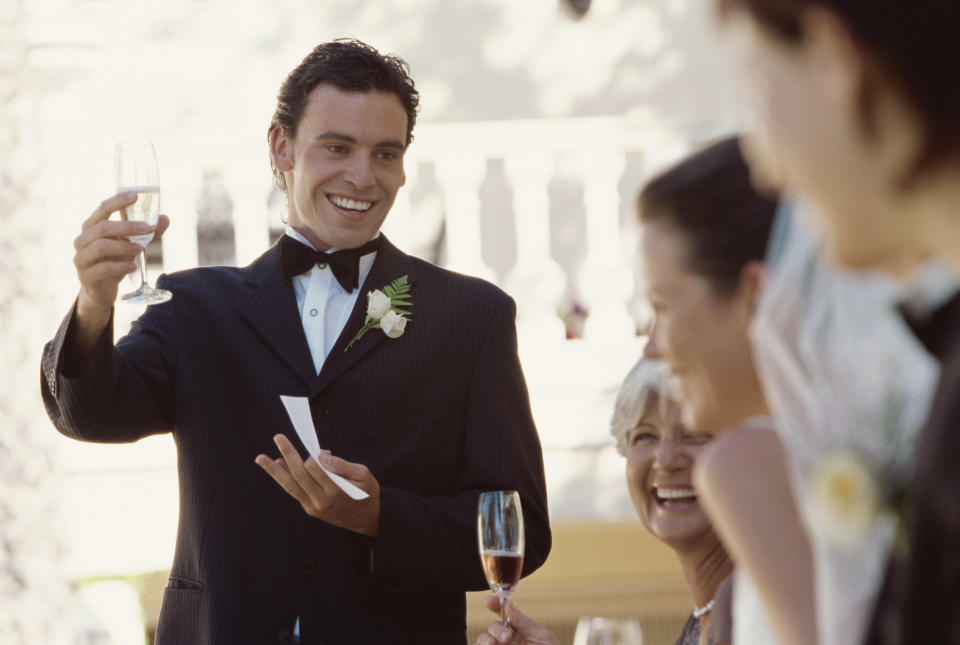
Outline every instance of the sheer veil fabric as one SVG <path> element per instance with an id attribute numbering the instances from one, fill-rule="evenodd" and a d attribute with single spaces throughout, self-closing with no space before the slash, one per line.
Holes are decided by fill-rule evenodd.
<path id="1" fill-rule="evenodd" d="M 733 597 L 733 643 L 737 645 L 777 645 L 777 640 L 758 591 L 753 581 L 745 571 L 737 568 L 734 572 Z"/>
<path id="2" fill-rule="evenodd" d="M 895 518 L 889 514 L 879 514 L 853 542 L 839 543 L 813 500 L 811 479 L 824 455 L 840 449 L 861 456 L 865 463 L 881 465 L 894 477 L 906 478 L 911 471 L 914 440 L 928 412 L 938 374 L 937 364 L 916 341 L 894 307 L 902 297 L 893 283 L 879 275 L 843 271 L 821 257 L 809 221 L 809 207 L 799 201 L 785 202 L 777 218 L 768 253 L 769 272 L 750 332 L 756 364 L 774 421 L 788 458 L 794 494 L 813 549 L 819 645 L 847 645 L 861 642 L 895 536 Z M 754 635 L 747 624 L 742 632 L 737 626 L 738 645 L 768 643 L 762 624 Z M 760 603 L 749 588 L 735 596 L 747 605 Z M 735 619 L 759 606 L 734 608 Z"/>

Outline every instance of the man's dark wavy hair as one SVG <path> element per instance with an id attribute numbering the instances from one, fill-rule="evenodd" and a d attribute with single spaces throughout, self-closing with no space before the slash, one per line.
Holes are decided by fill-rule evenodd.
<path id="1" fill-rule="evenodd" d="M 281 127 L 288 138 L 295 137 L 311 92 L 321 83 L 329 83 L 340 90 L 350 92 L 362 92 L 381 91 L 394 93 L 400 100 L 407 114 L 406 146 L 411 143 L 419 105 L 419 95 L 409 74 L 409 65 L 401 58 L 392 54 L 382 54 L 372 46 L 355 39 L 339 39 L 318 45 L 287 77 L 278 92 L 277 105 L 268 130 L 268 136 L 276 127 Z M 282 174 L 270 161 L 277 188 L 286 191 L 286 184 Z"/>

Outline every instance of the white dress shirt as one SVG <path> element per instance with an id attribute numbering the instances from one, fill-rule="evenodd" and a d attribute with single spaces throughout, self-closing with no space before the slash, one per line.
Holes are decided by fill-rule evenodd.
<path id="1" fill-rule="evenodd" d="M 334 276 L 329 266 L 313 266 L 309 271 L 291 278 L 304 331 L 317 375 L 319 373 L 330 350 L 342 332 L 359 295 L 365 280 L 376 258 L 376 250 L 359 258 L 358 287 L 351 292 L 345 291 Z M 317 250 L 303 235 L 288 225 L 285 230 L 286 234 L 312 249 Z M 293 634 L 299 636 L 299 615 L 293 629 Z M 332 248 L 326 252 L 332 252 L 338 249 Z"/>
<path id="2" fill-rule="evenodd" d="M 330 350 L 342 332 L 359 295 L 364 282 L 376 258 L 376 250 L 359 258 L 358 288 L 350 292 L 344 290 L 334 276 L 328 265 L 312 267 L 308 272 L 292 277 L 292 282 L 301 319 L 315 369 L 319 373 Z M 302 235 L 291 226 L 287 226 L 285 234 L 315 250 L 314 246 Z M 326 252 L 332 252 L 336 250 L 332 248 Z"/>

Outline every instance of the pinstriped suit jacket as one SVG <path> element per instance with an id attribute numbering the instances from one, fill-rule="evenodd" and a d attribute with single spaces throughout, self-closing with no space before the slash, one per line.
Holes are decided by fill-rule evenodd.
<path id="1" fill-rule="evenodd" d="M 526 574 L 543 564 L 550 546 L 542 456 L 517 355 L 513 300 L 493 285 L 438 268 L 402 253 L 385 239 L 362 290 L 378 288 L 405 274 L 412 284 L 413 318 L 398 340 L 373 330 L 346 352 L 345 346 L 364 322 L 366 298 L 361 297 L 318 376 L 314 370 L 290 281 L 281 274 L 278 244 L 246 268 L 207 267 L 166 275 L 157 282 L 175 295 L 171 302 L 151 307 L 115 345 L 107 331 L 82 374 L 65 373 L 64 360 L 72 311 L 43 353 L 42 393 L 50 418 L 64 435 L 93 442 L 129 442 L 154 433 L 172 432 L 178 451 L 180 513 L 176 551 L 157 629 L 159 645 L 275 643 L 300 615 L 302 643 L 465 643 L 465 590 L 486 588 L 476 547 L 476 503 L 479 490 L 520 490 L 526 525 Z M 253 462 L 258 453 L 277 454 L 271 437 L 281 431 L 300 446 L 279 399 L 280 394 L 309 396 L 320 444 L 342 458 L 367 465 L 382 487 L 379 537 L 370 540 L 311 517 Z"/>

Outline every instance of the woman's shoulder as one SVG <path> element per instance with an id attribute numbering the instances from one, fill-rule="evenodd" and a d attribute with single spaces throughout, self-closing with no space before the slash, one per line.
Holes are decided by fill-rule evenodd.
<path id="1" fill-rule="evenodd" d="M 724 432 L 706 445 L 698 455 L 693 474 L 695 487 L 709 487 L 714 483 L 720 481 L 728 482 L 742 480 L 747 483 L 753 479 L 749 476 L 757 464 L 783 458 L 781 442 L 773 427 L 772 421 L 767 417 L 751 419 L 740 427 Z"/>

